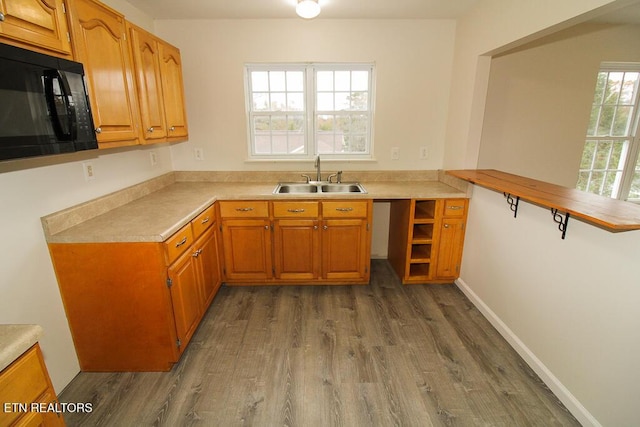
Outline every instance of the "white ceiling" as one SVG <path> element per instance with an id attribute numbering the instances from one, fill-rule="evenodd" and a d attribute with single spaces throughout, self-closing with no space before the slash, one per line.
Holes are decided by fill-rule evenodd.
<path id="1" fill-rule="evenodd" d="M 297 18 L 295 11 L 296 0 L 131 0 L 126 0 L 131 4 L 145 13 L 155 19 L 258 19 Z M 322 10 L 320 15 L 317 19 L 454 19 L 463 15 L 475 5 L 480 0 L 319 0 Z"/>

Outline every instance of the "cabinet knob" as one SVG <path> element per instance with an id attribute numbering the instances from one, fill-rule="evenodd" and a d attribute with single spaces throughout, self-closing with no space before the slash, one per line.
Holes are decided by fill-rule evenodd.
<path id="1" fill-rule="evenodd" d="M 154 131 L 154 127 L 151 127 L 146 130 L 150 133 L 152 133 Z"/>
<path id="2" fill-rule="evenodd" d="M 95 132 L 98 134 L 100 134 L 102 131 L 101 127 L 99 127 L 95 129 Z"/>
<path id="3" fill-rule="evenodd" d="M 326 226 L 325 224 L 323 227 L 323 230 L 327 230 L 328 228 L 327 224 Z"/>
<path id="4" fill-rule="evenodd" d="M 175 126 L 171 126 L 169 130 L 173 132 L 174 130 L 175 132 Z"/>
<path id="5" fill-rule="evenodd" d="M 449 224 L 444 224 L 444 228 L 449 228 Z"/>
<path id="6" fill-rule="evenodd" d="M 1 11 L 0 13 L 0 22 L 2 22 L 5 20 L 5 16 Z"/>
<path id="7" fill-rule="evenodd" d="M 314 225 L 313 228 L 314 230 L 318 230 L 318 226 L 316 225 Z"/>

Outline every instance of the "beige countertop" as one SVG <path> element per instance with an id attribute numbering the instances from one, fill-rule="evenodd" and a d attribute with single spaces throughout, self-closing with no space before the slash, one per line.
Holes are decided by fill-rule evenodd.
<path id="1" fill-rule="evenodd" d="M 47 217 L 43 217 L 48 243 L 161 242 L 167 239 L 216 200 L 250 200 L 265 199 L 274 200 L 342 198 L 384 200 L 422 198 L 448 198 L 467 197 L 466 193 L 439 181 L 370 181 L 362 181 L 366 194 L 293 194 L 272 194 L 276 183 L 242 182 L 175 182 L 141 197 L 86 220 L 78 221 L 73 225 L 62 230 L 47 233 L 52 230 L 46 225 Z"/>
<path id="2" fill-rule="evenodd" d="M 10 324 L 0 325 L 0 371 L 3 370 L 19 357 L 39 340 L 43 333 L 43 329 L 38 325 L 20 324 L 14 325 Z"/>

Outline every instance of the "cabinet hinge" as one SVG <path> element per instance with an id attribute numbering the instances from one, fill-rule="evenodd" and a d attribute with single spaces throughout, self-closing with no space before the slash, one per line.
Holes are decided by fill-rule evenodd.
<path id="1" fill-rule="evenodd" d="M 72 42 L 71 41 L 70 33 L 69 32 L 65 33 L 67 34 L 67 38 L 68 42 Z"/>
<path id="2" fill-rule="evenodd" d="M 61 4 L 62 8 L 62 13 L 65 14 L 66 14 L 66 7 L 64 3 Z"/>
<path id="3" fill-rule="evenodd" d="M 365 273 L 368 273 L 368 267 L 365 267 Z"/>
<path id="4" fill-rule="evenodd" d="M 368 222 L 366 225 L 366 230 L 369 231 L 370 229 L 370 225 Z"/>
<path id="5" fill-rule="evenodd" d="M 172 286 L 172 280 L 171 278 L 167 278 L 166 283 L 168 288 L 171 288 Z"/>
<path id="6" fill-rule="evenodd" d="M 180 339 L 178 338 L 176 341 L 177 348 L 178 347 L 182 346 L 180 345 L 182 344 Z"/>

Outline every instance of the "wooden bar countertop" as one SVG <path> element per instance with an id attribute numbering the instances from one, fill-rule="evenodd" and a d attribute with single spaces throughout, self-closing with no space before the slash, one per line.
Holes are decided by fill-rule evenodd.
<path id="1" fill-rule="evenodd" d="M 495 191 L 498 191 L 547 208 L 556 209 L 561 212 L 568 213 L 574 218 L 578 218 L 612 232 L 630 231 L 640 229 L 640 205 L 589 193 L 578 190 L 528 178 L 492 169 L 479 169 L 475 170 L 450 170 L 445 173 Z"/>

